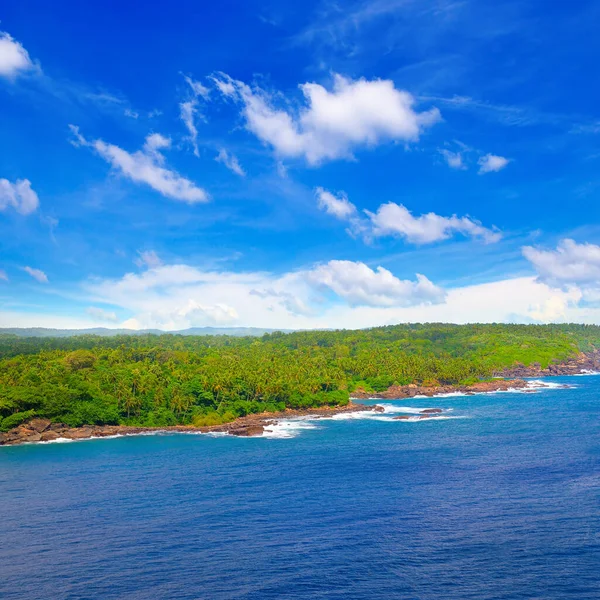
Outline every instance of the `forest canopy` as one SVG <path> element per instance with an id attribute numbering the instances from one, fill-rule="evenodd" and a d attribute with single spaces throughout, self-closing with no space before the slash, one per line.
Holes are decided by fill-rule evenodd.
<path id="1" fill-rule="evenodd" d="M 209 425 L 225 422 L 250 413 L 348 403 L 351 392 L 359 386 L 367 391 L 383 391 L 392 385 L 415 384 L 437 385 L 469 383 L 486 378 L 516 363 L 548 365 L 600 347 L 600 327 L 588 325 L 479 325 L 407 324 L 360 330 L 276 332 L 257 337 L 154 335 L 81 336 L 54 338 L 0 336 L 0 430 L 7 430 L 36 415 L 73 426 L 88 424 L 120 424 L 154 426 L 181 424 Z"/>

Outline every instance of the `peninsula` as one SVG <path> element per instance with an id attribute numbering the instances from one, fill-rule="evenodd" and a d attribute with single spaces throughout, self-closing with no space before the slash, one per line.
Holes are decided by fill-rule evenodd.
<path id="1" fill-rule="evenodd" d="M 476 325 L 409 324 L 363 330 L 275 332 L 258 337 L 157 335 L 22 337 L 12 334 L 0 335 L 0 444 L 43 441 L 64 437 L 73 439 L 155 431 L 221 432 L 236 435 L 258 435 L 271 419 L 304 415 L 328 416 L 340 412 L 378 409 L 354 403 L 350 399 L 430 397 L 454 392 L 479 393 L 527 387 L 523 378 L 574 374 L 600 370 L 600 327 L 579 325 Z"/>

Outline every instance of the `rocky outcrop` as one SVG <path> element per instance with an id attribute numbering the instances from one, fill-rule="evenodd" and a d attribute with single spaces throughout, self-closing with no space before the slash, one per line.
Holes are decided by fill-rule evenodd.
<path id="1" fill-rule="evenodd" d="M 242 437 L 246 437 L 259 436 L 264 433 L 264 426 L 260 424 L 256 424 L 254 425 L 249 425 L 244 427 L 234 428 L 230 428 L 228 432 L 231 435 Z"/>
<path id="2" fill-rule="evenodd" d="M 495 379 L 466 386 L 456 385 L 422 386 L 412 384 L 401 386 L 392 386 L 386 391 L 379 393 L 371 393 L 359 388 L 352 393 L 353 398 L 358 399 L 376 398 L 377 399 L 398 399 L 411 398 L 417 396 L 423 396 L 432 397 L 444 394 L 459 392 L 468 394 L 483 393 L 497 391 L 506 391 L 510 389 L 519 389 L 527 387 L 528 383 L 521 379 L 511 380 L 499 379 Z"/>
<path id="3" fill-rule="evenodd" d="M 52 423 L 48 420 L 36 418 L 5 433 L 0 433 L 0 445 L 14 445 L 26 443 L 54 441 L 58 439 L 76 440 L 107 437 L 121 435 L 133 435 L 145 433 L 162 432 L 198 433 L 220 432 L 242 437 L 261 436 L 264 432 L 264 427 L 275 423 L 278 418 L 291 418 L 303 416 L 320 417 L 330 417 L 336 414 L 369 410 L 381 412 L 384 407 L 370 406 L 350 403 L 345 406 L 324 407 L 298 410 L 290 409 L 277 413 L 270 413 L 254 414 L 239 418 L 232 422 L 209 427 L 175 426 L 156 428 L 115 425 L 88 425 L 74 428 L 61 423 Z"/>
<path id="4" fill-rule="evenodd" d="M 589 372 L 600 372 L 600 351 L 595 350 L 587 353 L 580 353 L 573 357 L 560 363 L 551 364 L 546 368 L 542 368 L 539 363 L 533 363 L 527 366 L 517 362 L 514 366 L 499 371 L 497 375 L 510 378 L 513 377 L 545 377 L 550 376 L 573 375 Z"/>
<path id="5" fill-rule="evenodd" d="M 409 420 L 413 421 L 418 420 L 433 419 L 437 415 L 431 414 L 421 414 L 417 415 L 402 415 L 394 417 L 394 420 Z"/>

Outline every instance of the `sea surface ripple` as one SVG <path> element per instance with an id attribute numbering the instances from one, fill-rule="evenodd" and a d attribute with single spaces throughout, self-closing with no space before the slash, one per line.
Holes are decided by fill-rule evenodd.
<path id="1" fill-rule="evenodd" d="M 3 504 L 0 551 L 0 599 L 278 599 L 282 598 L 405 599 L 600 599 L 600 376 L 585 377 L 553 378 L 552 383 L 572 383 L 571 389 L 541 389 L 532 394 L 514 393 L 377 402 L 388 406 L 387 412 L 358 418 L 285 421 L 262 438 L 246 439 L 201 435 L 162 435 L 0 448 L 0 496 Z M 402 409 L 437 407 L 448 409 L 442 416 L 463 417 L 397 422 L 393 405 Z"/>

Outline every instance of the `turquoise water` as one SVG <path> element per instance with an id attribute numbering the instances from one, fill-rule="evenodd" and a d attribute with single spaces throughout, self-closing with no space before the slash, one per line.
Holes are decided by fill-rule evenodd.
<path id="1" fill-rule="evenodd" d="M 3 506 L 0 552 L 0 597 L 4 599 L 126 599 L 197 598 L 218 599 L 333 598 L 356 599 L 591 599 L 600 597 L 600 376 L 547 379 L 576 387 L 527 394 L 515 393 L 394 401 L 385 405 L 446 408 L 443 419 L 417 422 L 392 421 L 395 413 L 359 418 L 294 423 L 277 428 L 268 438 L 246 439 L 197 435 L 160 435 L 0 448 L 0 496 Z"/>

